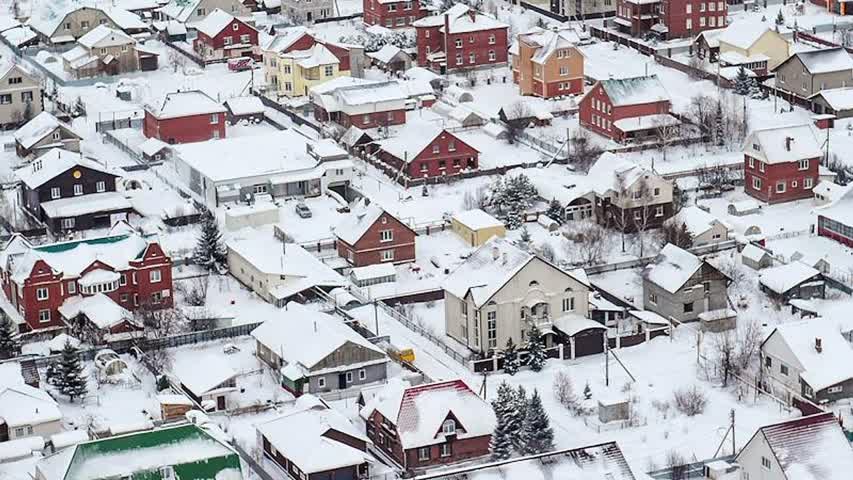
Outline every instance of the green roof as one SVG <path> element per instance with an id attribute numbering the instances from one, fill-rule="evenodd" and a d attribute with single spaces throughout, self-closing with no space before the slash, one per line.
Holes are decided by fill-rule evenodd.
<path id="1" fill-rule="evenodd" d="M 123 235 L 118 235 L 94 238 L 77 240 L 46 245 L 34 247 L 34 250 L 49 253 L 58 253 L 67 251 L 75 248 L 82 244 L 93 245 L 106 244 L 115 243 L 126 239 L 131 235 L 127 234 L 121 234 Z"/>
<path id="2" fill-rule="evenodd" d="M 213 480 L 219 472 L 229 469 L 240 471 L 240 459 L 233 450 L 196 425 L 186 424 L 177 427 L 165 428 L 91 441 L 77 445 L 64 473 L 63 480 L 96 480 L 129 476 L 136 480 L 159 480 L 161 466 L 172 466 L 177 478 L 181 480 Z"/>

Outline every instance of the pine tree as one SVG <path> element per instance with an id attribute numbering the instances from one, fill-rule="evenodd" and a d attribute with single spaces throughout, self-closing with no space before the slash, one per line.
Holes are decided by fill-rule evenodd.
<path id="1" fill-rule="evenodd" d="M 524 440 L 523 455 L 529 455 L 542 453 L 550 451 L 554 449 L 554 437 L 549 418 L 543 407 L 538 391 L 535 389 L 527 405 L 526 415 L 524 421 L 522 429 L 522 437 Z"/>
<path id="2" fill-rule="evenodd" d="M 12 358 L 18 355 L 20 351 L 20 346 L 14 330 L 13 322 L 4 314 L 0 313 L 3 316 L 0 319 L 0 359 L 7 359 Z"/>
<path id="3" fill-rule="evenodd" d="M 505 223 L 508 229 L 513 230 L 521 227 L 524 223 L 525 213 L 532 204 L 538 193 L 535 187 L 526 175 L 521 174 L 504 181 L 499 179 L 492 185 L 490 195 L 487 203 L 490 208 L 497 212 L 497 216 Z"/>
<path id="4" fill-rule="evenodd" d="M 529 329 L 528 338 L 527 351 L 528 355 L 525 363 L 535 372 L 541 371 L 544 366 L 546 358 L 545 352 L 540 330 L 534 325 Z"/>
<path id="5" fill-rule="evenodd" d="M 591 386 L 590 388 L 589 382 L 587 382 L 584 387 L 583 394 L 585 400 L 590 400 L 592 396 Z"/>
<path id="6" fill-rule="evenodd" d="M 562 224 L 563 222 L 563 208 L 560 202 L 555 197 L 549 204 L 549 206 L 546 212 L 546 216 Z"/>
<path id="7" fill-rule="evenodd" d="M 77 398 L 83 397 L 87 391 L 87 379 L 83 371 L 83 367 L 80 361 L 79 352 L 70 342 L 66 342 L 61 354 L 58 367 L 57 378 L 57 386 L 60 393 L 68 396 L 72 402 Z"/>
<path id="8" fill-rule="evenodd" d="M 518 372 L 520 365 L 518 356 L 515 345 L 511 338 L 509 338 L 504 351 L 504 362 L 503 366 L 504 372 L 512 376 Z"/>
<path id="9" fill-rule="evenodd" d="M 750 78 L 745 68 L 741 65 L 738 70 L 737 75 L 735 79 L 734 92 L 739 95 L 747 95 L 750 93 L 750 89 L 751 85 Z"/>
<path id="10" fill-rule="evenodd" d="M 51 361 L 46 368 L 46 381 L 49 385 L 58 386 L 59 382 L 59 365 L 57 361 Z"/>
<path id="11" fill-rule="evenodd" d="M 523 434 L 523 426 L 527 414 L 528 404 L 528 397 L 523 386 L 519 385 L 517 389 L 512 393 L 510 407 L 506 412 L 507 423 L 514 449 L 519 453 L 523 452 L 525 441 Z"/>
<path id="12" fill-rule="evenodd" d="M 513 434 L 511 422 L 510 412 L 513 406 L 515 392 L 504 380 L 498 388 L 498 393 L 496 398 L 492 402 L 492 407 L 495 413 L 496 419 L 496 426 L 490 442 L 490 452 L 494 460 L 503 460 L 507 459 L 511 456 L 513 445 Z"/>
<path id="13" fill-rule="evenodd" d="M 194 263 L 212 271 L 226 264 L 227 251 L 222 241 L 222 236 L 218 224 L 214 215 L 208 210 L 202 213 L 201 224 L 201 232 L 196 245 L 193 255 L 193 259 Z"/>
<path id="14" fill-rule="evenodd" d="M 528 230 L 526 225 L 522 227 L 520 234 L 520 241 L 522 249 L 528 249 L 530 245 L 532 238 Z"/>
<path id="15" fill-rule="evenodd" d="M 784 25 L 785 20 L 781 9 L 780 9 L 775 20 L 775 25 L 780 26 Z"/>

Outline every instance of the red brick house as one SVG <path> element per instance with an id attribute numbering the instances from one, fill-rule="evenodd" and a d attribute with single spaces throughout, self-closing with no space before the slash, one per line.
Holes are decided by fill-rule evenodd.
<path id="1" fill-rule="evenodd" d="M 321 122 L 334 122 L 346 128 L 353 126 L 363 129 L 385 127 L 404 124 L 406 120 L 406 109 L 408 94 L 401 84 L 395 81 L 373 81 L 350 77 L 339 77 L 314 87 L 309 91 L 314 111 L 314 118 Z"/>
<path id="2" fill-rule="evenodd" d="M 193 143 L 226 137 L 226 108 L 201 91 L 192 91 L 179 91 L 167 94 L 159 106 L 151 105 L 145 105 L 145 115 L 143 127 L 143 134 L 149 138 L 156 138 L 169 144 Z"/>
<path id="3" fill-rule="evenodd" d="M 389 28 L 402 28 L 411 26 L 417 20 L 426 16 L 427 10 L 422 7 L 419 0 L 363 0 L 363 20 L 366 25 L 377 25 Z"/>
<path id="4" fill-rule="evenodd" d="M 463 4 L 457 4 L 443 14 L 426 17 L 415 22 L 418 65 L 442 72 L 450 70 L 488 65 L 502 65 L 508 62 L 508 25 L 488 15 L 479 12 Z"/>
<path id="5" fill-rule="evenodd" d="M 707 30 L 725 27 L 726 23 L 728 5 L 726 1 L 686 0 L 617 0 L 616 16 L 613 21 L 618 30 L 636 37 L 640 37 L 652 33 L 664 39 L 680 38 L 693 36 Z"/>
<path id="6" fill-rule="evenodd" d="M 166 308 L 172 306 L 172 262 L 156 240 L 146 239 L 124 222 L 116 224 L 107 236 L 36 246 L 30 244 L 25 238 L 15 235 L 0 253 L 0 283 L 6 298 L 13 309 L 19 313 L 23 323 L 18 327 L 23 331 L 66 328 L 59 309 L 68 302 L 76 302 L 78 298 L 103 294 L 123 308 L 132 311 L 143 306 L 147 308 Z"/>
<path id="7" fill-rule="evenodd" d="M 220 9 L 216 9 L 201 21 L 196 24 L 197 36 L 193 42 L 193 48 L 204 60 L 241 57 L 245 56 L 258 57 L 258 31 L 252 26 Z"/>
<path id="8" fill-rule="evenodd" d="M 489 453 L 489 444 L 495 425 L 495 418 L 492 408 L 461 380 L 451 380 L 409 387 L 392 383 L 368 401 L 360 413 L 366 424 L 366 433 L 375 446 L 391 457 L 407 471 L 411 472 L 434 466 L 451 464 L 484 456 Z"/>
<path id="9" fill-rule="evenodd" d="M 744 176 L 746 193 L 759 200 L 773 204 L 809 198 L 813 196 L 812 190 L 819 180 L 819 163 L 823 153 L 820 142 L 812 126 L 808 124 L 768 128 L 753 131 L 747 138 L 744 144 Z"/>
<path id="10" fill-rule="evenodd" d="M 830 204 L 817 209 L 817 232 L 819 236 L 830 238 L 843 244 L 849 247 L 853 247 L 853 189 L 848 189 L 842 196 Z"/>
<path id="11" fill-rule="evenodd" d="M 661 126 L 677 126 L 680 122 L 670 114 L 671 106 L 670 97 L 655 74 L 651 76 L 602 80 L 596 83 L 579 102 L 579 119 L 582 127 L 619 142 L 625 142 L 647 138 L 655 135 Z"/>
<path id="12" fill-rule="evenodd" d="M 469 171 L 478 169 L 479 151 L 462 141 L 458 137 L 444 129 L 425 132 L 420 128 L 407 128 L 397 136 L 378 142 L 379 149 L 376 154 L 382 161 L 398 171 L 403 171 L 410 179 L 438 177 L 448 175 L 456 175 L 464 171 Z"/>
<path id="13" fill-rule="evenodd" d="M 385 263 L 401 263 L 415 261 L 415 238 L 417 234 L 408 226 L 392 215 L 388 213 L 375 203 L 368 206 L 355 209 L 342 223 L 335 227 L 334 231 L 337 241 L 338 254 L 354 267 Z"/>

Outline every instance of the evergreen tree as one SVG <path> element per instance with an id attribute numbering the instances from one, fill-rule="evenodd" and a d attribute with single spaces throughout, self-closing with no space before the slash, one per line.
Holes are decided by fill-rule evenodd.
<path id="1" fill-rule="evenodd" d="M 159 393 L 170 388 L 170 384 L 168 378 L 164 375 L 162 375 L 158 377 L 156 387 Z"/>
<path id="2" fill-rule="evenodd" d="M 509 338 L 504 351 L 504 364 L 503 366 L 504 372 L 512 376 L 518 372 L 520 364 L 515 345 L 511 338 Z"/>
<path id="3" fill-rule="evenodd" d="M 751 78 L 747 73 L 746 69 L 741 65 L 738 70 L 737 75 L 735 79 L 734 92 L 739 95 L 748 95 L 750 91 L 752 85 Z"/>
<path id="4" fill-rule="evenodd" d="M 549 418 L 543 407 L 538 391 L 534 389 L 533 394 L 528 402 L 526 413 L 522 429 L 522 436 L 524 443 L 522 454 L 527 455 L 537 454 L 547 452 L 554 449 L 554 437 Z"/>
<path id="5" fill-rule="evenodd" d="M 530 329 L 528 335 L 528 342 L 527 349 L 528 355 L 525 363 L 535 372 L 541 371 L 544 366 L 546 356 L 540 330 L 534 325 Z"/>
<path id="6" fill-rule="evenodd" d="M 555 197 L 549 204 L 549 206 L 546 212 L 546 216 L 562 224 L 563 222 L 563 208 L 560 202 Z"/>
<path id="7" fill-rule="evenodd" d="M 521 247 L 525 249 L 529 248 L 532 238 L 525 224 L 521 229 L 520 238 Z"/>
<path id="8" fill-rule="evenodd" d="M 591 388 L 588 381 L 586 383 L 583 391 L 583 395 L 585 400 L 590 400 L 592 396 L 592 393 Z"/>
<path id="9" fill-rule="evenodd" d="M 12 321 L 4 314 L 0 313 L 1 317 L 0 318 L 0 359 L 7 359 L 12 358 L 18 355 L 20 351 L 20 347 L 14 328 Z"/>
<path id="10" fill-rule="evenodd" d="M 515 392 L 504 380 L 498 388 L 498 395 L 492 402 L 492 407 L 495 413 L 496 419 L 496 426 L 490 442 L 490 452 L 494 460 L 503 460 L 507 459 L 511 456 L 513 445 L 512 419 L 510 415 L 514 400 Z"/>
<path id="11" fill-rule="evenodd" d="M 523 437 L 523 426 L 527 414 L 528 404 L 528 397 L 523 386 L 519 385 L 517 390 L 514 391 L 512 395 L 511 407 L 507 412 L 507 427 L 509 431 L 514 448 L 518 453 L 523 453 L 525 441 Z"/>
<path id="12" fill-rule="evenodd" d="M 87 379 L 83 371 L 83 367 L 80 361 L 78 350 L 70 342 L 66 342 L 61 354 L 57 371 L 57 386 L 60 393 L 68 396 L 72 402 L 77 398 L 83 397 L 87 391 Z"/>
<path id="13" fill-rule="evenodd" d="M 785 20 L 781 9 L 780 9 L 775 20 L 775 24 L 778 26 L 776 27 L 784 25 Z"/>
<path id="14" fill-rule="evenodd" d="M 49 385 L 58 386 L 59 382 L 59 365 L 57 361 L 53 361 L 46 367 L 46 381 Z"/>
<path id="15" fill-rule="evenodd" d="M 526 175 L 521 174 L 504 181 L 499 179 L 492 185 L 487 204 L 507 226 L 511 230 L 519 228 L 523 225 L 525 213 L 532 204 L 538 193 L 535 187 Z"/>
<path id="16" fill-rule="evenodd" d="M 201 232 L 199 237 L 193 255 L 193 262 L 211 271 L 224 266 L 226 262 L 227 251 L 222 241 L 222 236 L 216 219 L 212 212 L 206 210 L 202 213 L 201 224 Z"/>
<path id="17" fill-rule="evenodd" d="M 715 142 L 717 146 L 722 146 L 725 142 L 725 137 L 723 123 L 723 118 L 722 103 L 718 100 L 714 120 L 714 130 Z"/>

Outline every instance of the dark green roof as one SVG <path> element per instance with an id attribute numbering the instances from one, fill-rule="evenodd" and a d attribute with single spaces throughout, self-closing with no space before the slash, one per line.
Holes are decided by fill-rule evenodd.
<path id="1" fill-rule="evenodd" d="M 90 245 L 109 244 L 118 242 L 126 239 L 131 235 L 127 234 L 103 237 L 102 237 L 64 242 L 34 247 L 35 251 L 40 251 L 48 253 L 55 253 L 64 252 L 75 248 L 83 244 Z"/>

